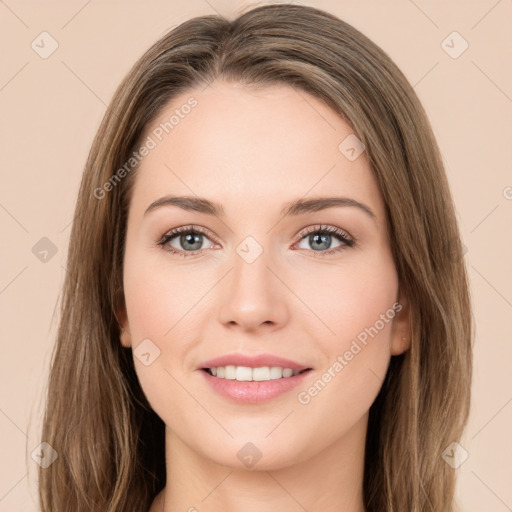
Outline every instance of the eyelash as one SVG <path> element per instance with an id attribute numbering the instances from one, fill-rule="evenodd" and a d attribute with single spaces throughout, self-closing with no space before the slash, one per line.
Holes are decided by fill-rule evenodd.
<path id="1" fill-rule="evenodd" d="M 299 249 L 313 252 L 315 257 L 324 257 L 341 251 L 348 247 L 353 247 L 357 241 L 351 237 L 344 231 L 338 228 L 331 226 L 316 225 L 306 229 L 299 234 L 298 243 L 311 234 L 323 234 L 336 235 L 336 238 L 344 244 L 336 248 L 324 251 L 316 251 L 305 249 Z M 196 255 L 206 249 L 201 249 L 194 251 L 179 251 L 173 248 L 168 247 L 167 244 L 179 234 L 200 234 L 214 238 L 209 231 L 200 227 L 191 225 L 178 228 L 172 230 L 163 235 L 157 243 L 162 249 L 179 256 L 187 257 Z"/>

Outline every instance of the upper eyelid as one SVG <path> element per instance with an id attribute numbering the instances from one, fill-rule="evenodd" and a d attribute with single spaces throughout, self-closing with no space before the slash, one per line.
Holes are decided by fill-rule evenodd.
<path id="1" fill-rule="evenodd" d="M 330 225 L 321 224 L 316 224 L 303 229 L 299 232 L 298 236 L 304 237 L 311 233 L 318 232 L 326 232 L 327 234 L 331 234 L 341 236 L 340 232 L 344 234 L 347 238 L 351 240 L 356 241 L 356 239 L 347 231 L 345 229 Z"/>
<path id="2" fill-rule="evenodd" d="M 211 234 L 214 238 L 215 236 L 209 229 L 196 225 L 186 225 L 180 226 L 166 231 L 162 237 L 163 238 L 167 236 L 173 236 L 181 233 L 182 232 L 198 232 L 202 234 Z"/>

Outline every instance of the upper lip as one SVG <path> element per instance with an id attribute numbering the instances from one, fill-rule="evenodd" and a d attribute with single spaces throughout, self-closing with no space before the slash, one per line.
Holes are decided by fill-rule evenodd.
<path id="1" fill-rule="evenodd" d="M 263 367 L 267 366 L 272 367 L 277 367 L 288 368 L 301 371 L 310 368 L 310 367 L 302 365 L 292 360 L 269 354 L 248 355 L 236 353 L 228 354 L 200 363 L 196 369 L 223 367 L 231 365 L 235 366 L 256 367 Z"/>

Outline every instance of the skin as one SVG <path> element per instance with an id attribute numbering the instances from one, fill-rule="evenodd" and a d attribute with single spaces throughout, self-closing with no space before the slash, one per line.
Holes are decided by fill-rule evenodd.
<path id="1" fill-rule="evenodd" d="M 146 136 L 192 96 L 199 102 L 140 163 L 130 203 L 124 263 L 125 307 L 119 313 L 123 329 L 121 344 L 134 349 L 147 337 L 160 349 L 160 356 L 147 366 L 134 356 L 135 369 L 150 404 L 166 425 L 167 486 L 156 498 L 150 511 L 240 511 L 252 512 L 299 511 L 364 512 L 362 490 L 364 451 L 369 409 L 378 394 L 391 357 L 409 349 L 410 328 L 408 300 L 401 293 L 389 242 L 383 200 L 364 153 L 350 162 L 337 147 L 353 130 L 338 114 L 315 97 L 286 85 L 256 88 L 218 80 L 205 89 L 189 90 L 174 98 L 147 129 Z M 213 392 L 196 366 L 201 362 L 231 352 L 276 354 L 313 368 L 302 386 L 261 404 L 239 404 Z M 308 404 L 299 403 L 297 394 L 311 387 L 350 347 L 357 335 L 371 326 L 398 301 L 403 307 Z M 290 200 L 315 197 L 346 196 L 365 204 L 375 212 L 375 220 L 357 207 L 338 207 L 282 218 L 279 211 Z M 171 229 L 192 224 L 209 230 L 198 253 L 187 257 L 172 254 L 156 243 Z M 165 206 L 144 215 L 147 206 L 167 194 L 200 196 L 223 204 L 226 218 Z M 341 228 L 357 241 L 351 248 L 332 235 L 330 248 L 316 244 L 303 230 L 321 224 Z M 248 235 L 257 240 L 264 252 L 251 264 L 242 259 L 235 249 Z M 236 453 L 251 441 L 263 455 L 252 468 L 244 467 Z M 183 252 L 194 252 L 178 235 L 167 245 Z M 327 250 L 339 247 L 341 251 L 323 256 Z"/>

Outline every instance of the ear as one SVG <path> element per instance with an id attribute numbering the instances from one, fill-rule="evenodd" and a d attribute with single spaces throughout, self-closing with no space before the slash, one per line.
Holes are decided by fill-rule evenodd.
<path id="1" fill-rule="evenodd" d="M 119 321 L 120 331 L 120 340 L 122 345 L 126 348 L 130 348 L 132 345 L 131 335 L 127 316 L 126 307 L 123 300 L 123 305 L 118 309 L 117 313 L 117 317 Z"/>
<path id="2" fill-rule="evenodd" d="M 391 346 L 391 355 L 399 355 L 405 352 L 410 348 L 411 340 L 410 306 L 407 296 L 399 290 L 398 299 L 393 308 L 396 312 L 393 322 Z"/>

